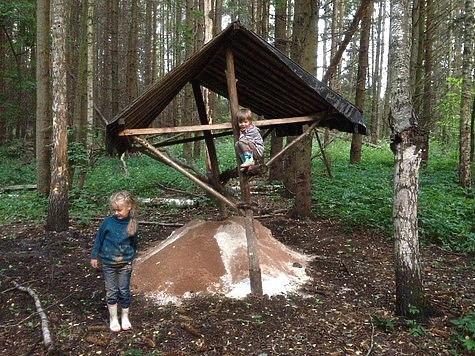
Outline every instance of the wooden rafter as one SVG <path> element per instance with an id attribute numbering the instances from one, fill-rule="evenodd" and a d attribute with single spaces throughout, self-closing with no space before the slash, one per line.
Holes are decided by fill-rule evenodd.
<path id="1" fill-rule="evenodd" d="M 230 122 L 226 122 L 226 123 L 199 125 L 184 126 L 176 127 L 149 128 L 133 129 L 125 129 L 119 132 L 119 136 L 132 136 L 156 134 L 182 133 L 185 132 L 196 132 L 214 130 L 228 130 L 233 128 Z M 260 127 L 265 127 L 279 125 L 301 123 L 309 123 L 321 119 L 323 113 L 313 114 L 315 115 L 306 116 L 275 119 L 254 121 L 255 126 Z"/>

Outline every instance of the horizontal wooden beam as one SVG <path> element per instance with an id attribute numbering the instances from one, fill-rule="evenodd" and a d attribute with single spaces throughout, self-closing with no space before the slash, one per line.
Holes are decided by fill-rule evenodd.
<path id="1" fill-rule="evenodd" d="M 140 135 L 161 134 L 205 131 L 212 130 L 221 130 L 232 129 L 230 121 L 225 123 L 202 125 L 183 126 L 175 127 L 150 128 L 132 129 L 125 129 L 119 132 L 119 136 L 133 136 Z M 309 123 L 320 119 L 324 116 L 324 112 L 310 116 L 294 117 L 275 119 L 254 121 L 255 126 L 260 127 L 264 127 L 278 125 L 302 123 Z"/>

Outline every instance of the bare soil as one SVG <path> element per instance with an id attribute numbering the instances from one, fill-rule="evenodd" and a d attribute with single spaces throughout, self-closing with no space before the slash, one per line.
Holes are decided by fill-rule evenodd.
<path id="1" fill-rule="evenodd" d="M 157 305 L 142 294 L 135 295 L 130 314 L 134 330 L 112 334 L 107 327 L 108 315 L 105 305 L 102 273 L 89 267 L 89 256 L 99 221 L 92 222 L 87 226 L 72 226 L 69 231 L 61 233 L 46 232 L 42 227 L 27 223 L 3 226 L 0 232 L 0 355 L 175 355 L 430 355 L 469 354 L 458 346 L 451 331 L 455 328 L 451 321 L 473 310 L 475 292 L 472 256 L 445 251 L 434 245 L 422 247 L 423 275 L 427 294 L 432 305 L 440 311 L 440 316 L 431 318 L 428 322 L 408 325 L 408 321 L 394 316 L 395 290 L 393 263 L 393 242 L 387 238 L 361 228 L 353 228 L 316 217 L 296 221 L 284 215 L 270 215 L 258 220 L 272 231 L 274 238 L 299 251 L 316 256 L 309 264 L 307 272 L 312 278 L 301 291 L 306 295 L 249 296 L 242 300 L 230 299 L 219 295 L 197 296 L 187 300 L 181 305 Z M 196 217 L 217 217 L 214 208 L 198 207 L 184 210 L 168 209 L 159 212 L 143 209 L 142 220 L 184 223 Z M 48 353 L 43 346 L 40 320 L 31 297 L 13 286 L 13 281 L 33 289 L 39 297 L 47 315 L 54 346 Z M 176 227 L 147 224 L 141 226 L 140 249 L 146 249 L 169 236 Z M 277 207 L 267 202 L 258 214 L 273 212 Z"/>

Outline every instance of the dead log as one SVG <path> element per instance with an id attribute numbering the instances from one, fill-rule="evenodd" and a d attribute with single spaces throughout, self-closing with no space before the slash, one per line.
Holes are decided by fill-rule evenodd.
<path id="1" fill-rule="evenodd" d="M 13 280 L 13 283 L 18 290 L 28 293 L 34 300 L 36 309 L 40 317 L 41 321 L 41 326 L 44 346 L 49 350 L 52 346 L 52 342 L 50 332 L 48 326 L 48 321 L 45 313 L 42 308 L 41 303 L 35 291 L 28 287 L 22 286 Z"/>
<path id="2" fill-rule="evenodd" d="M 37 185 L 35 184 L 26 184 L 24 185 L 15 185 L 3 187 L 0 188 L 0 191 L 6 191 L 23 190 L 33 190 L 37 188 Z"/>

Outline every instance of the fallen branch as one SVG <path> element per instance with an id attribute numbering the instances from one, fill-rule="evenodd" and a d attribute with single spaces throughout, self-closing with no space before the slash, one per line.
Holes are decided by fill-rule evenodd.
<path id="1" fill-rule="evenodd" d="M 370 319 L 372 328 L 371 335 L 370 343 L 370 347 L 367 353 L 366 352 L 366 356 L 369 356 L 373 348 L 374 344 L 374 332 L 375 328 L 373 320 L 370 314 Z"/>
<path id="2" fill-rule="evenodd" d="M 17 327 L 17 326 L 22 324 L 32 317 L 33 316 L 39 312 L 35 312 L 31 314 L 18 322 L 14 324 L 5 324 L 0 326 L 0 328 L 6 328 Z M 47 307 L 44 308 L 43 311 L 47 310 L 59 303 L 67 299 L 73 294 L 76 292 L 74 292 L 67 295 L 67 296 L 51 304 Z M 16 289 L 18 288 L 15 287 L 13 288 L 11 288 L 11 290 Z"/>
<path id="3" fill-rule="evenodd" d="M 24 185 L 15 185 L 2 187 L 1 186 L 0 191 L 6 191 L 23 190 L 33 190 L 37 188 L 37 185 L 35 184 L 26 184 Z"/>
<path id="4" fill-rule="evenodd" d="M 45 313 L 42 308 L 41 303 L 35 291 L 28 287 L 21 286 L 21 285 L 14 281 L 12 282 L 18 290 L 28 293 L 34 300 L 36 308 L 41 320 L 42 327 L 43 342 L 45 347 L 49 349 L 52 345 L 52 342 L 48 325 L 48 321 Z"/>

